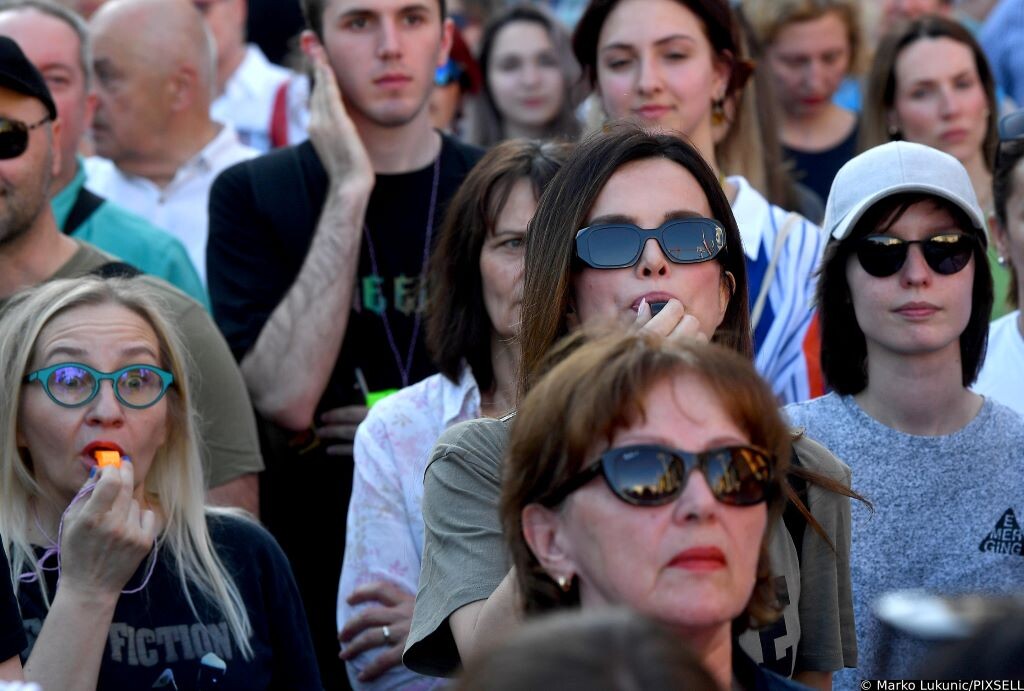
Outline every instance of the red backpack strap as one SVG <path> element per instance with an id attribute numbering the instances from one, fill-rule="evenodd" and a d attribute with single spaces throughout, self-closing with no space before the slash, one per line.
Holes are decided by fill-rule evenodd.
<path id="1" fill-rule="evenodd" d="M 272 148 L 280 148 L 288 145 L 288 89 L 292 79 L 285 79 L 278 87 L 275 93 L 270 123 L 269 137 Z"/>

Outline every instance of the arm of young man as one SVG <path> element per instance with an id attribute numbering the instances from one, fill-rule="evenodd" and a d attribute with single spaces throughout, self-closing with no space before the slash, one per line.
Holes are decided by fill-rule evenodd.
<path id="1" fill-rule="evenodd" d="M 346 331 L 366 209 L 374 181 L 373 169 L 359 136 L 342 103 L 339 88 L 320 47 L 312 49 L 317 81 L 311 99 L 310 138 L 329 177 L 328 193 L 310 247 L 296 279 L 263 327 L 255 343 L 241 361 L 241 369 L 256 408 L 263 416 L 287 429 L 299 430 L 308 428 L 335 364 Z"/>
<path id="2" fill-rule="evenodd" d="M 258 518 L 259 510 L 258 473 L 264 468 L 255 418 L 243 378 L 226 342 L 207 312 L 197 302 L 189 301 L 174 315 L 195 367 L 191 383 L 193 404 L 198 414 L 202 454 L 209 501 L 216 505 L 242 508 Z"/>

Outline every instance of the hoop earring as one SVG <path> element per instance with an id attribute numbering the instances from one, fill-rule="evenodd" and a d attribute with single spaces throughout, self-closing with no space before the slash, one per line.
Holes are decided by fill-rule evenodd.
<path id="1" fill-rule="evenodd" d="M 711 121 L 713 126 L 717 127 L 723 125 L 726 120 L 726 116 L 724 108 L 724 98 L 720 98 L 718 99 L 713 99 L 712 102 Z"/>

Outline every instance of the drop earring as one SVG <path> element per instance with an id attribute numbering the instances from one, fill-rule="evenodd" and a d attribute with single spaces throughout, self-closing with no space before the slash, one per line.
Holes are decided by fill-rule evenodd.
<path id="1" fill-rule="evenodd" d="M 713 126 L 717 127 L 724 124 L 726 120 L 724 105 L 724 98 L 721 98 L 712 100 L 711 121 Z"/>
<path id="2" fill-rule="evenodd" d="M 556 578 L 556 582 L 561 590 L 564 592 L 568 592 L 572 586 L 572 576 L 567 577 L 565 576 L 559 576 Z"/>

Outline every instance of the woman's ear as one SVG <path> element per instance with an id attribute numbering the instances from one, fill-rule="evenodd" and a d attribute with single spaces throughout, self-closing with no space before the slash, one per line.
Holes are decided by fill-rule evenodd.
<path id="1" fill-rule="evenodd" d="M 736 290 L 736 280 L 732 272 L 726 270 L 722 272 L 722 277 L 720 289 L 720 322 L 724 317 L 733 296 Z"/>
<path id="2" fill-rule="evenodd" d="M 889 109 L 886 113 L 886 118 L 887 132 L 891 140 L 896 139 L 901 136 L 899 121 L 898 117 L 893 109 Z"/>
<path id="3" fill-rule="evenodd" d="M 994 212 L 988 216 L 989 228 L 989 239 L 995 245 L 999 257 L 1004 258 L 1008 257 L 1009 252 L 1007 232 L 1005 227 L 999 221 L 995 214 Z"/>
<path id="4" fill-rule="evenodd" d="M 522 529 L 524 538 L 543 569 L 556 581 L 563 579 L 570 581 L 577 574 L 576 564 L 567 545 L 560 512 L 534 503 L 524 507 L 521 512 Z"/>

